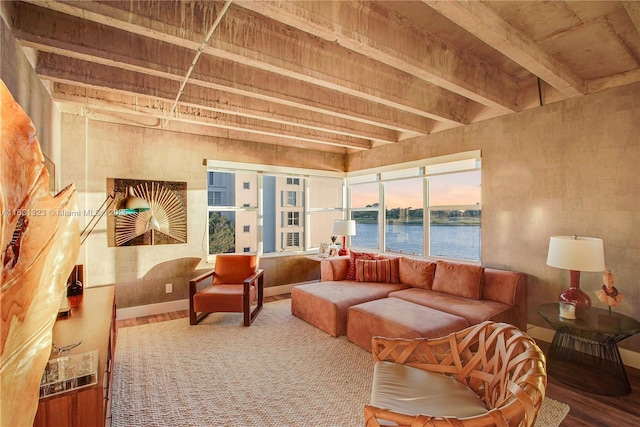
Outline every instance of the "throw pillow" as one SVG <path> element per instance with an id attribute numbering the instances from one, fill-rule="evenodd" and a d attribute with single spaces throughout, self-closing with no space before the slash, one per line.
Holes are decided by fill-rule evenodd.
<path id="1" fill-rule="evenodd" d="M 356 260 L 359 259 L 370 260 L 374 260 L 379 258 L 378 254 L 370 253 L 362 253 L 350 251 L 350 259 L 349 268 L 345 280 L 349 280 L 354 281 L 356 280 Z"/>
<path id="2" fill-rule="evenodd" d="M 361 282 L 395 283 L 399 283 L 398 273 L 399 267 L 398 259 L 368 260 L 358 259 L 356 262 L 356 281 Z"/>
<path id="3" fill-rule="evenodd" d="M 432 290 L 477 300 L 482 298 L 483 286 L 484 267 L 467 264 L 461 264 L 442 261 L 437 261 L 436 269 L 432 287 Z"/>
<path id="4" fill-rule="evenodd" d="M 401 257 L 399 260 L 399 275 L 400 283 L 419 288 L 428 289 L 432 289 L 432 286 L 437 264 L 435 261 L 431 261 Z"/>

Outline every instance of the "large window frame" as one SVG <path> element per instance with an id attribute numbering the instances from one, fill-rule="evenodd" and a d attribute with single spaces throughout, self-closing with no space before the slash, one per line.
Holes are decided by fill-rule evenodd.
<path id="1" fill-rule="evenodd" d="M 255 192 L 256 203 L 237 203 L 224 206 L 212 206 L 207 203 L 207 219 L 213 212 L 229 216 L 247 212 L 255 217 L 255 223 L 249 224 L 251 232 L 242 234 L 251 234 L 255 240 L 250 245 L 256 249 L 249 251 L 263 257 L 285 256 L 302 253 L 317 252 L 321 243 L 329 241 L 333 219 L 344 219 L 346 208 L 345 202 L 346 198 L 345 173 L 298 168 L 280 167 L 234 162 L 207 160 L 208 184 L 212 185 L 211 172 L 217 172 L 235 174 L 237 180 L 239 175 L 255 175 L 256 185 L 246 185 L 246 179 L 240 178 L 241 182 L 234 184 L 247 191 Z M 326 191 L 327 187 L 339 189 L 336 206 L 318 206 L 317 202 L 311 204 L 309 200 L 317 200 L 313 193 L 316 188 Z M 265 236 L 274 226 L 265 223 L 265 211 L 272 212 L 275 208 L 278 212 L 275 222 L 276 231 L 274 236 Z M 243 232 L 247 224 L 235 224 L 236 235 L 235 253 L 246 252 L 247 244 L 238 244 L 238 234 Z M 264 200 L 265 194 L 273 194 L 273 189 L 264 189 L 274 182 L 274 176 L 277 188 L 274 200 Z M 209 251 L 209 238 L 205 242 L 208 260 L 213 260 L 216 254 Z M 276 251 L 265 248 L 265 239 L 269 240 L 269 247 L 275 242 Z M 317 180 L 321 180 L 329 185 L 310 185 Z M 209 221 L 205 232 L 209 236 Z M 291 193 L 295 199 L 293 204 L 290 197 Z M 267 221 L 272 222 L 267 213 Z M 325 225 L 318 224 L 324 220 Z M 208 193 L 207 200 L 211 199 Z"/>
<path id="2" fill-rule="evenodd" d="M 348 212 L 348 217 L 357 221 L 364 216 L 371 218 L 377 215 L 377 236 L 377 247 L 365 246 L 359 246 L 357 234 L 350 242 L 350 247 L 355 250 L 383 252 L 392 251 L 393 245 L 389 245 L 387 240 L 391 221 L 387 217 L 387 188 L 412 181 L 422 180 L 422 214 L 423 218 L 422 229 L 422 251 L 418 253 L 403 253 L 407 255 L 413 255 L 419 257 L 454 259 L 481 263 L 481 190 L 477 189 L 480 195 L 475 203 L 463 204 L 445 204 L 435 200 L 430 200 L 430 189 L 431 181 L 435 181 L 441 177 L 463 174 L 473 171 L 481 182 L 481 154 L 479 150 L 461 153 L 388 166 L 381 168 L 363 170 L 348 174 L 347 178 Z M 451 213 L 464 212 L 477 218 L 479 228 L 478 233 L 478 253 L 457 257 L 432 253 L 432 214 L 443 211 Z M 372 186 L 378 189 L 378 198 L 376 203 L 365 206 L 352 206 L 354 193 L 368 186 L 367 191 L 372 194 Z M 370 200 L 374 200 L 374 196 L 370 196 Z"/>
<path id="3" fill-rule="evenodd" d="M 377 226 L 377 239 L 375 247 L 360 247 L 349 238 L 349 248 L 360 251 L 372 251 L 384 253 L 387 248 L 386 236 L 388 223 L 387 219 L 385 186 L 408 179 L 424 181 L 422 213 L 423 219 L 430 226 L 423 226 L 423 253 L 407 254 L 428 258 L 452 258 L 431 253 L 431 217 L 434 212 L 476 211 L 481 219 L 481 199 L 474 204 L 440 204 L 430 200 L 430 181 L 444 176 L 475 171 L 481 175 L 481 152 L 477 150 L 348 173 L 210 160 L 207 161 L 207 171 L 256 175 L 256 185 L 246 185 L 246 179 L 240 185 L 246 190 L 254 191 L 256 203 L 244 203 L 238 206 L 207 206 L 208 216 L 211 212 L 240 213 L 250 213 L 250 230 L 256 237 L 253 253 L 266 257 L 315 252 L 321 245 L 329 240 L 331 229 L 329 223 L 336 219 L 354 218 L 359 213 L 368 215 Z M 269 227 L 265 227 L 264 177 L 282 177 L 282 183 L 277 199 L 268 202 L 281 208 L 278 223 L 281 233 L 275 236 L 276 245 L 281 245 L 277 250 L 265 249 L 265 233 L 270 234 Z M 375 185 L 378 192 L 377 198 L 373 196 L 374 203 L 366 206 L 352 206 L 352 190 L 358 185 Z M 336 180 L 341 190 L 337 197 L 341 202 L 331 201 L 334 205 L 327 206 L 317 200 L 336 198 L 336 191 L 313 180 Z M 479 241 L 478 259 L 453 258 L 472 262 L 481 262 L 481 241 Z M 295 190 L 297 207 L 290 205 L 288 195 Z M 247 250 L 246 239 L 236 250 Z M 297 224 L 291 219 L 299 215 Z M 481 240 L 481 222 L 478 236 Z M 209 259 L 215 258 L 215 254 L 210 254 Z M 209 254 L 208 238 L 206 250 Z M 298 245 L 289 246 L 292 242 Z M 210 177 L 208 183 L 212 184 Z"/>

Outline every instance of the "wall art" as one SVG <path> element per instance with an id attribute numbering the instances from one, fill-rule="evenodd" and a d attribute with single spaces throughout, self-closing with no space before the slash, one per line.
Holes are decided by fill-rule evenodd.
<path id="1" fill-rule="evenodd" d="M 110 178 L 107 181 L 107 187 L 115 197 L 115 202 L 108 218 L 108 236 L 109 246 L 125 246 L 178 244 L 187 242 L 187 182 L 156 181 Z M 139 205 L 132 209 L 127 209 L 123 203 L 134 198 Z"/>

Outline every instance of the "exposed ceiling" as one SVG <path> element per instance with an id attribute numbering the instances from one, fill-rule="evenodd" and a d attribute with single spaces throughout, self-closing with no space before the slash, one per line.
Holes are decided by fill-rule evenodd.
<path id="1" fill-rule="evenodd" d="M 27 1 L 15 2 L 9 6 L 13 34 L 24 47 L 42 80 L 50 83 L 51 94 L 64 110 L 96 119 L 212 136 L 335 152 L 364 150 L 595 92 L 640 81 L 640 1 L 297 1 Z"/>

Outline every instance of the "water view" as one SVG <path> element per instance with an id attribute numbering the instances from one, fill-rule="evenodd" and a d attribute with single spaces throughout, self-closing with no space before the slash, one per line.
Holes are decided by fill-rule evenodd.
<path id="1" fill-rule="evenodd" d="M 481 233 L 481 227 L 474 225 L 455 226 L 431 225 L 430 229 L 431 235 L 431 247 L 429 252 L 430 256 L 438 256 L 469 260 L 480 261 Z M 423 242 L 423 224 L 395 224 L 386 226 L 386 227 L 386 251 L 393 252 L 399 252 L 407 254 L 424 255 Z M 377 249 L 379 240 L 377 224 L 367 223 L 357 223 L 356 234 L 351 240 L 351 246 L 365 248 Z"/>

